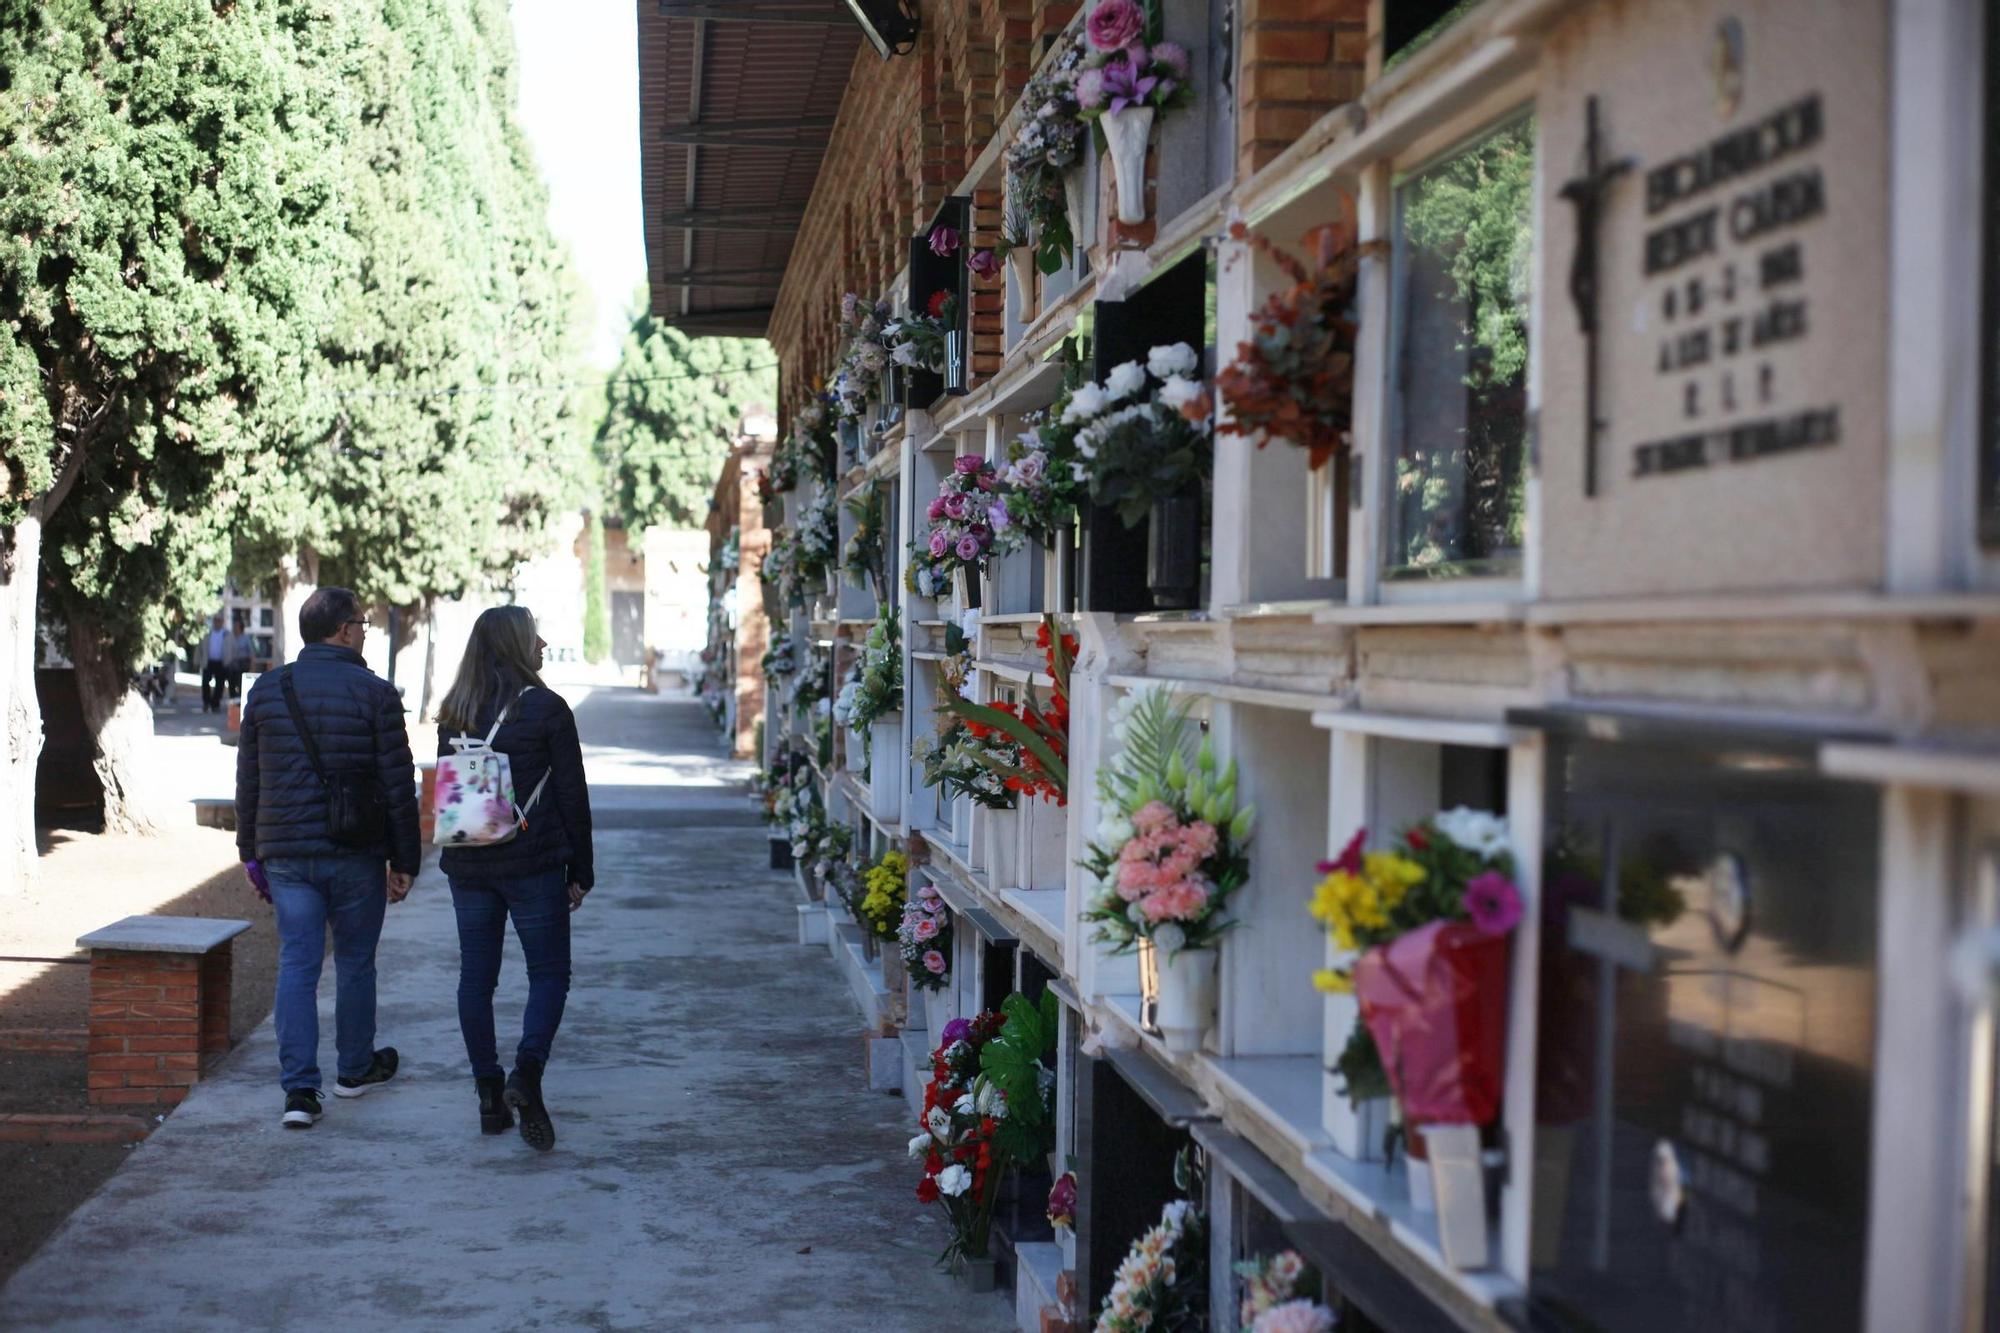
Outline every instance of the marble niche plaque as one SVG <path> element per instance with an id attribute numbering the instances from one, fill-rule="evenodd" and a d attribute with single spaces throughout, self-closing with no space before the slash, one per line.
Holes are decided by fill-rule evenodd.
<path id="1" fill-rule="evenodd" d="M 1537 108 L 1542 134 L 1542 406 L 1539 443 L 1543 522 L 1542 592 L 1552 598 L 1875 587 L 1882 576 L 1887 275 L 1887 7 L 1878 0 L 1761 0 L 1663 5 L 1630 1 L 1587 7 L 1548 44 Z M 1597 334 L 1582 331 L 1593 280 Z M 1601 193 L 1577 190 L 1601 167 Z M 1594 377 L 1598 428 L 1587 427 Z"/>

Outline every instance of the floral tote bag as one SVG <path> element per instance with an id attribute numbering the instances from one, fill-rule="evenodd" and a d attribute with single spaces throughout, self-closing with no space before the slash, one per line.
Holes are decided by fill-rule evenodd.
<path id="1" fill-rule="evenodd" d="M 484 738 L 465 736 L 450 740 L 454 753 L 438 757 L 435 787 L 435 824 L 432 843 L 441 846 L 487 846 L 505 844 L 527 825 L 527 816 L 549 780 L 546 772 L 524 805 L 516 806 L 509 756 L 492 749 L 492 743 L 519 698 L 528 691 L 524 688 L 500 715 Z"/>

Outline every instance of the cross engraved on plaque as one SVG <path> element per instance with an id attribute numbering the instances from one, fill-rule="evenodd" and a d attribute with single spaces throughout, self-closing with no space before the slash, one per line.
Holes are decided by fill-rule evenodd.
<path id="1" fill-rule="evenodd" d="M 1586 100 L 1587 122 L 1583 173 L 1565 183 L 1559 193 L 1576 209 L 1576 231 L 1568 286 L 1585 342 L 1585 444 L 1584 495 L 1593 497 L 1597 492 L 1599 441 L 1605 425 L 1600 412 L 1598 333 L 1599 324 L 1598 237 L 1605 198 L 1614 181 L 1636 165 L 1630 157 L 1605 161 L 1599 132 L 1598 99 L 1593 95 Z"/>

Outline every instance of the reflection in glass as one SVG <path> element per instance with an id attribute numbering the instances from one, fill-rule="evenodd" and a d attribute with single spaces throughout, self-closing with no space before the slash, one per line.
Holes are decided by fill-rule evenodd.
<path id="1" fill-rule="evenodd" d="M 1531 264 L 1534 121 L 1530 118 L 1511 123 L 1406 180 L 1396 190 L 1394 227 L 1391 428 L 1393 449 L 1384 573 L 1391 579 L 1516 573 L 1525 525 L 1528 327 Z"/>

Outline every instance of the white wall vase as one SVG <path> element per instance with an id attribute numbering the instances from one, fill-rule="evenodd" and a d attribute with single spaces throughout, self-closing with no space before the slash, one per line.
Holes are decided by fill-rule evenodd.
<path id="1" fill-rule="evenodd" d="M 1035 251 L 1031 244 L 1013 246 L 1007 253 L 1008 264 L 1013 277 L 1016 299 L 1015 309 L 1018 321 L 1024 325 L 1033 320 L 1037 312 L 1036 274 Z"/>
<path id="2" fill-rule="evenodd" d="M 1145 171 L 1146 154 L 1155 111 L 1152 107 L 1131 106 L 1122 111 L 1105 113 L 1100 120 L 1112 162 L 1117 198 L 1116 216 L 1121 223 L 1136 224 L 1146 220 Z"/>
<path id="3" fill-rule="evenodd" d="M 942 987 L 922 988 L 926 1025 L 933 1048 L 940 1042 L 943 1029 L 952 1017 L 951 991 L 948 986 Z"/>
<path id="4" fill-rule="evenodd" d="M 1460 1270 L 1484 1268 L 1489 1260 L 1484 1171 L 1482 1166 L 1479 1129 L 1472 1125 L 1433 1125 L 1420 1128 L 1426 1142 L 1440 1248 L 1447 1263 Z"/>
<path id="5" fill-rule="evenodd" d="M 1077 166 L 1063 173 L 1062 178 L 1065 206 L 1073 244 L 1079 250 L 1086 249 L 1089 243 L 1083 233 L 1085 224 L 1084 211 L 1085 196 L 1082 166 Z"/>
<path id="6" fill-rule="evenodd" d="M 871 721 L 867 734 L 870 808 L 877 818 L 889 823 L 900 823 L 902 802 L 901 780 L 904 768 L 900 712 Z"/>
<path id="7" fill-rule="evenodd" d="M 1155 974 L 1156 997 L 1151 1007 L 1154 1026 L 1168 1051 L 1181 1054 L 1199 1051 L 1204 1033 L 1213 1022 L 1216 1005 L 1218 951 L 1212 948 L 1178 948 L 1180 931 L 1169 925 L 1158 932 L 1153 941 L 1142 943 L 1141 971 L 1143 980 L 1149 970 Z M 1148 969 L 1147 953 L 1151 954 L 1152 967 Z"/>

